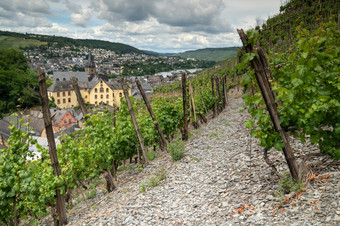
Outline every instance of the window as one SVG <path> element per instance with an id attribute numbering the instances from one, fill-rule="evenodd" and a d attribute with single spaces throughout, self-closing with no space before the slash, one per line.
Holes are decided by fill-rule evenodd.
<path id="1" fill-rule="evenodd" d="M 106 102 L 108 106 L 109 102 L 109 101 Z"/>
<path id="2" fill-rule="evenodd" d="M 96 87 L 95 89 L 95 93 L 99 92 L 98 91 Z"/>
<path id="3" fill-rule="evenodd" d="M 103 95 L 101 94 L 100 98 L 103 99 Z"/>
<path id="4" fill-rule="evenodd" d="M 112 95 L 114 98 L 114 91 Z"/>
<path id="5" fill-rule="evenodd" d="M 95 105 L 97 105 L 97 101 L 95 101 Z"/>
<path id="6" fill-rule="evenodd" d="M 65 91 L 63 91 L 63 96 L 65 96 Z"/>
<path id="7" fill-rule="evenodd" d="M 85 95 L 85 99 L 87 99 L 87 95 Z"/>
<path id="8" fill-rule="evenodd" d="M 109 92 L 109 88 L 106 88 L 106 92 Z"/>
<path id="9" fill-rule="evenodd" d="M 64 120 L 64 123 L 67 123 L 67 120 Z"/>
<path id="10" fill-rule="evenodd" d="M 71 91 L 68 91 L 68 96 L 72 95 L 71 94 Z"/>
<path id="11" fill-rule="evenodd" d="M 103 93 L 104 92 L 104 88 L 102 86 L 100 89 L 100 93 Z"/>
<path id="12" fill-rule="evenodd" d="M 119 96 L 120 97 L 122 97 L 122 93 L 120 91 Z"/>
<path id="13" fill-rule="evenodd" d="M 95 95 L 95 99 L 97 99 L 97 95 Z"/>
<path id="14" fill-rule="evenodd" d="M 109 99 L 109 95 L 107 93 L 106 98 L 107 99 Z"/>
<path id="15" fill-rule="evenodd" d="M 68 98 L 68 103 L 71 103 L 71 98 Z"/>
<path id="16" fill-rule="evenodd" d="M 57 93 L 57 97 L 60 97 L 60 93 L 58 91 Z"/>
<path id="17" fill-rule="evenodd" d="M 63 99 L 63 103 L 66 103 L 66 99 Z"/>
<path id="18" fill-rule="evenodd" d="M 73 122 L 71 121 L 73 120 L 69 119 L 69 123 Z"/>
<path id="19" fill-rule="evenodd" d="M 60 99 L 57 99 L 57 104 L 60 104 Z"/>

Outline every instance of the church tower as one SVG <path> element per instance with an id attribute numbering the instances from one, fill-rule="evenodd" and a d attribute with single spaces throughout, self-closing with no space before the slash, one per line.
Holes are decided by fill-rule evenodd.
<path id="1" fill-rule="evenodd" d="M 89 53 L 88 62 L 85 68 L 85 72 L 87 72 L 87 74 L 91 77 L 95 75 L 96 73 L 96 68 L 93 57 L 91 52 Z"/>

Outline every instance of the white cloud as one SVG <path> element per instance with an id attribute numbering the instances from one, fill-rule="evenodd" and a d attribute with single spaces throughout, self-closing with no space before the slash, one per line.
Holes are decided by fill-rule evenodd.
<path id="1" fill-rule="evenodd" d="M 72 13 L 70 17 L 71 17 L 72 21 L 71 24 L 78 26 L 85 27 L 90 23 L 91 14 L 89 10 L 87 9 L 83 9 L 85 10 L 82 10 L 78 13 Z"/>
<path id="2" fill-rule="evenodd" d="M 235 28 L 248 29 L 256 25 L 256 18 L 265 19 L 270 15 L 279 12 L 280 0 L 199 0 L 78 0 L 0 0 L 0 30 L 8 30 L 22 32 L 49 34 L 77 38 L 85 38 L 98 39 L 128 44 L 141 49 L 168 52 L 174 52 L 200 48 L 236 46 L 241 45 Z"/>

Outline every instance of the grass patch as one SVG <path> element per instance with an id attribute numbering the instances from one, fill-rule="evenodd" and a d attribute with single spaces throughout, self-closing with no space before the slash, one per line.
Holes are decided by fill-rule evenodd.
<path id="1" fill-rule="evenodd" d="M 242 109 L 237 112 L 239 113 L 243 113 L 244 111 L 244 109 Z"/>
<path id="2" fill-rule="evenodd" d="M 147 184 L 148 184 L 148 187 L 154 187 L 158 185 L 159 185 L 160 182 L 165 179 L 166 175 L 166 170 L 163 168 L 162 168 L 156 172 L 154 176 L 150 177 Z"/>
<path id="3" fill-rule="evenodd" d="M 156 153 L 152 151 L 149 151 L 145 154 L 147 154 L 147 157 L 149 161 L 151 161 L 155 159 L 156 157 Z"/>
<path id="4" fill-rule="evenodd" d="M 177 161 L 183 158 L 185 154 L 185 150 L 184 152 L 185 146 L 185 142 L 177 139 L 175 139 L 168 145 L 167 149 L 171 156 L 174 161 Z"/>
<path id="5" fill-rule="evenodd" d="M 212 133 L 208 136 L 211 138 L 217 138 L 218 136 L 218 134 L 213 132 L 214 133 Z"/>
<path id="6" fill-rule="evenodd" d="M 191 161 L 200 162 L 200 159 L 198 158 L 192 158 L 190 159 Z"/>

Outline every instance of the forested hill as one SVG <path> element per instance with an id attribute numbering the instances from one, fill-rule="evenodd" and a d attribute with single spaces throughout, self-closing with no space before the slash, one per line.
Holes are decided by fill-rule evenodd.
<path id="1" fill-rule="evenodd" d="M 234 57 L 237 55 L 237 49 L 240 47 L 228 47 L 224 48 L 210 48 L 200 49 L 191 51 L 187 51 L 182 53 L 175 54 L 183 58 L 194 58 L 198 60 L 220 61 Z"/>
<path id="2" fill-rule="evenodd" d="M 100 48 L 114 51 L 117 53 L 142 53 L 142 51 L 134 47 L 125 44 L 99 40 L 87 39 L 74 39 L 66 37 L 46 35 L 24 33 L 20 33 L 5 31 L 0 31 L 0 39 L 2 42 L 1 48 L 11 48 L 15 47 L 20 48 L 27 48 L 41 46 L 53 46 L 57 47 L 72 46 L 86 46 L 90 48 Z M 12 46 L 12 43 L 22 43 L 22 45 L 16 46 Z M 11 37 L 10 39 L 5 37 Z"/>

